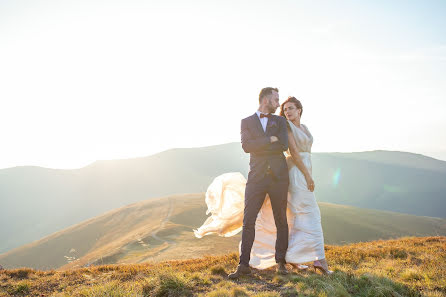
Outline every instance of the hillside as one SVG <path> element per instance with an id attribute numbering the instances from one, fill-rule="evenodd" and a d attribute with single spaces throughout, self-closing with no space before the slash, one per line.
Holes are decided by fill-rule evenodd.
<path id="1" fill-rule="evenodd" d="M 237 251 L 240 234 L 230 238 L 224 238 L 212 235 L 199 239 L 195 238 L 192 230 L 200 226 L 206 219 L 206 207 L 203 194 L 186 194 L 146 200 L 111 211 L 63 230 L 37 241 L 0 255 L 0 265 L 8 268 L 21 267 L 30 267 L 38 269 L 75 268 L 101 264 L 114 264 L 154 262 L 177 259 L 187 259 L 200 257 L 208 254 L 217 255 Z M 411 236 L 446 235 L 446 220 L 435 218 L 424 217 L 324 203 L 320 203 L 326 244 L 344 244 L 354 242 Z"/>
<path id="2" fill-rule="evenodd" d="M 211 147 L 169 150 L 152 156 L 121 160 L 99 161 L 83 168 L 72 170 L 58 170 L 35 167 L 18 167 L 0 170 L 0 225 L 8 225 L 8 228 L 0 228 L 0 253 L 33 241 L 111 210 L 151 198 L 177 194 L 204 192 L 214 177 L 227 172 L 240 172 L 246 176 L 248 169 L 249 155 L 244 153 L 239 142 Z M 313 153 L 314 177 L 316 184 L 316 194 L 319 201 L 374 209 L 378 209 L 424 216 L 445 217 L 446 201 L 446 162 L 415 154 L 400 152 L 375 151 L 359 153 Z"/>
<path id="3" fill-rule="evenodd" d="M 424 216 L 445 217 L 446 201 L 446 162 L 437 160 L 420 155 L 396 152 L 373 151 L 375 152 L 350 153 L 313 154 L 313 174 L 317 183 L 316 194 L 319 201 L 350 205 L 359 207 L 393 211 Z"/>
<path id="4" fill-rule="evenodd" d="M 62 271 L 43 271 L 27 269 L 0 270 L 0 297 L 29 295 L 36 296 L 83 296 L 201 296 L 218 297 L 244 296 L 267 297 L 294 296 L 310 297 L 321 296 L 402 296 L 406 297 L 425 296 L 435 297 L 446 296 L 446 237 L 426 237 L 424 238 L 405 238 L 393 240 L 352 244 L 345 246 L 326 246 L 326 255 L 334 274 L 326 276 L 311 271 L 293 271 L 286 276 L 277 275 L 273 269 L 256 271 L 250 276 L 245 276 L 237 281 L 229 281 L 225 275 L 235 269 L 238 259 L 236 254 L 217 256 L 210 256 L 199 259 L 128 265 L 108 265 Z"/>
<path id="5" fill-rule="evenodd" d="M 55 232 L 119 207 L 147 199 L 175 194 L 205 192 L 212 179 L 222 173 L 236 171 L 246 174 L 249 156 L 243 153 L 238 143 L 218 146 L 187 149 L 174 149 L 146 157 L 120 160 L 98 161 L 83 168 L 71 170 L 61 170 L 27 166 L 4 169 L 0 169 L 0 200 L 2 204 L 0 211 L 0 225 L 8 225 L 8 228 L 0 228 L 0 253 L 41 238 Z"/>

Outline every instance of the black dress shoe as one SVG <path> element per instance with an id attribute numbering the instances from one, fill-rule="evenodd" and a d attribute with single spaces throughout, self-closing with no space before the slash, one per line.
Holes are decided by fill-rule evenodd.
<path id="1" fill-rule="evenodd" d="M 247 275 L 251 274 L 251 270 L 249 266 L 243 264 L 239 264 L 237 267 L 236 271 L 228 275 L 228 278 L 231 279 L 237 279 L 242 275 Z"/>
<path id="2" fill-rule="evenodd" d="M 277 272 L 278 273 L 282 275 L 284 275 L 288 274 L 288 271 L 285 265 L 285 263 L 278 263 Z"/>

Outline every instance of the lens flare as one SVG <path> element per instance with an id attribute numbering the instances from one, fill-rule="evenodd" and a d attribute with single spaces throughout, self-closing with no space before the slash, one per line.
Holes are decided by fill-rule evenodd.
<path id="1" fill-rule="evenodd" d="M 339 168 L 338 167 L 333 175 L 332 182 L 333 182 L 333 186 L 336 187 L 339 183 L 341 175 L 341 169 Z"/>

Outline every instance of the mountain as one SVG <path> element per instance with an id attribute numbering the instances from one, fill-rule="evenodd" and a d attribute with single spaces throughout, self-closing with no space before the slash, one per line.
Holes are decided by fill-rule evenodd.
<path id="1" fill-rule="evenodd" d="M 384 164 L 393 165 L 397 165 L 408 168 L 413 168 L 429 170 L 440 172 L 446 172 L 446 162 L 422 155 L 413 153 L 396 151 L 391 151 L 377 150 L 373 151 L 350 153 L 331 153 L 328 155 L 345 158 L 379 163 Z"/>
<path id="2" fill-rule="evenodd" d="M 174 194 L 204 192 L 214 177 L 224 172 L 237 171 L 247 174 L 248 155 L 244 154 L 239 144 L 230 144 L 221 146 L 187 149 L 173 149 L 148 157 L 122 160 L 98 161 L 84 168 L 72 170 L 60 170 L 35 167 L 17 167 L 0 170 L 0 226 L 8 226 L 8 228 L 0 228 L 0 253 L 42 237 L 110 210 L 149 198 Z"/>
<path id="3" fill-rule="evenodd" d="M 0 228 L 0 253 L 33 241 L 110 210 L 146 199 L 175 194 L 204 192 L 214 177 L 226 172 L 240 172 L 246 176 L 248 171 L 249 155 L 244 153 L 239 142 L 208 147 L 170 150 L 147 157 L 120 160 L 98 161 L 83 168 L 72 170 L 60 170 L 25 166 L 0 170 L 0 226 L 8 226 Z M 400 152 L 375 151 L 360 153 L 313 153 L 313 173 L 316 184 L 316 194 L 319 201 L 376 209 L 386 210 L 424 216 L 445 217 L 446 201 L 446 162 L 415 154 Z"/>
<path id="4" fill-rule="evenodd" d="M 147 200 L 116 209 L 53 234 L 42 239 L 0 255 L 0 265 L 9 268 L 26 266 L 38 269 L 75 268 L 101 264 L 114 264 L 154 262 L 166 260 L 195 258 L 210 254 L 215 255 L 237 251 L 240 234 L 227 238 L 212 235 L 199 239 L 194 237 L 193 230 L 201 225 L 207 217 L 205 213 L 207 208 L 204 199 L 204 194 L 186 194 Z M 385 211 L 380 211 L 326 203 L 320 203 L 325 240 L 327 244 L 344 244 L 354 242 L 410 236 L 446 235 L 446 220 L 437 218 L 422 217 Z"/>
<path id="5" fill-rule="evenodd" d="M 425 156 L 399 152 L 373 151 L 375 152 L 314 154 L 313 161 L 313 173 L 317 186 L 316 193 L 318 200 L 328 202 L 382 210 L 386 210 L 423 216 L 446 217 L 446 162 L 433 159 Z"/>

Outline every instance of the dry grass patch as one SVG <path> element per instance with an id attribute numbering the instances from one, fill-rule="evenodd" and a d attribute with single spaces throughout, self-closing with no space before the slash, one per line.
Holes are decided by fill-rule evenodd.
<path id="1" fill-rule="evenodd" d="M 255 270 L 252 276 L 243 277 L 237 281 L 229 281 L 225 275 L 236 268 L 239 257 L 235 254 L 207 257 L 182 261 L 171 261 L 154 264 L 108 265 L 62 271 L 41 271 L 29 269 L 0 270 L 0 296 L 57 296 L 61 297 L 72 296 L 204 296 L 252 296 L 267 297 L 290 296 L 402 296 L 407 297 L 430 296 L 434 297 L 446 296 L 446 237 L 428 237 L 426 238 L 404 238 L 396 240 L 380 241 L 361 243 L 344 246 L 327 246 L 326 253 L 331 269 L 336 271 L 333 275 L 325 276 L 312 271 L 302 272 L 293 272 L 285 276 L 277 275 L 273 269 L 259 271 Z"/>

